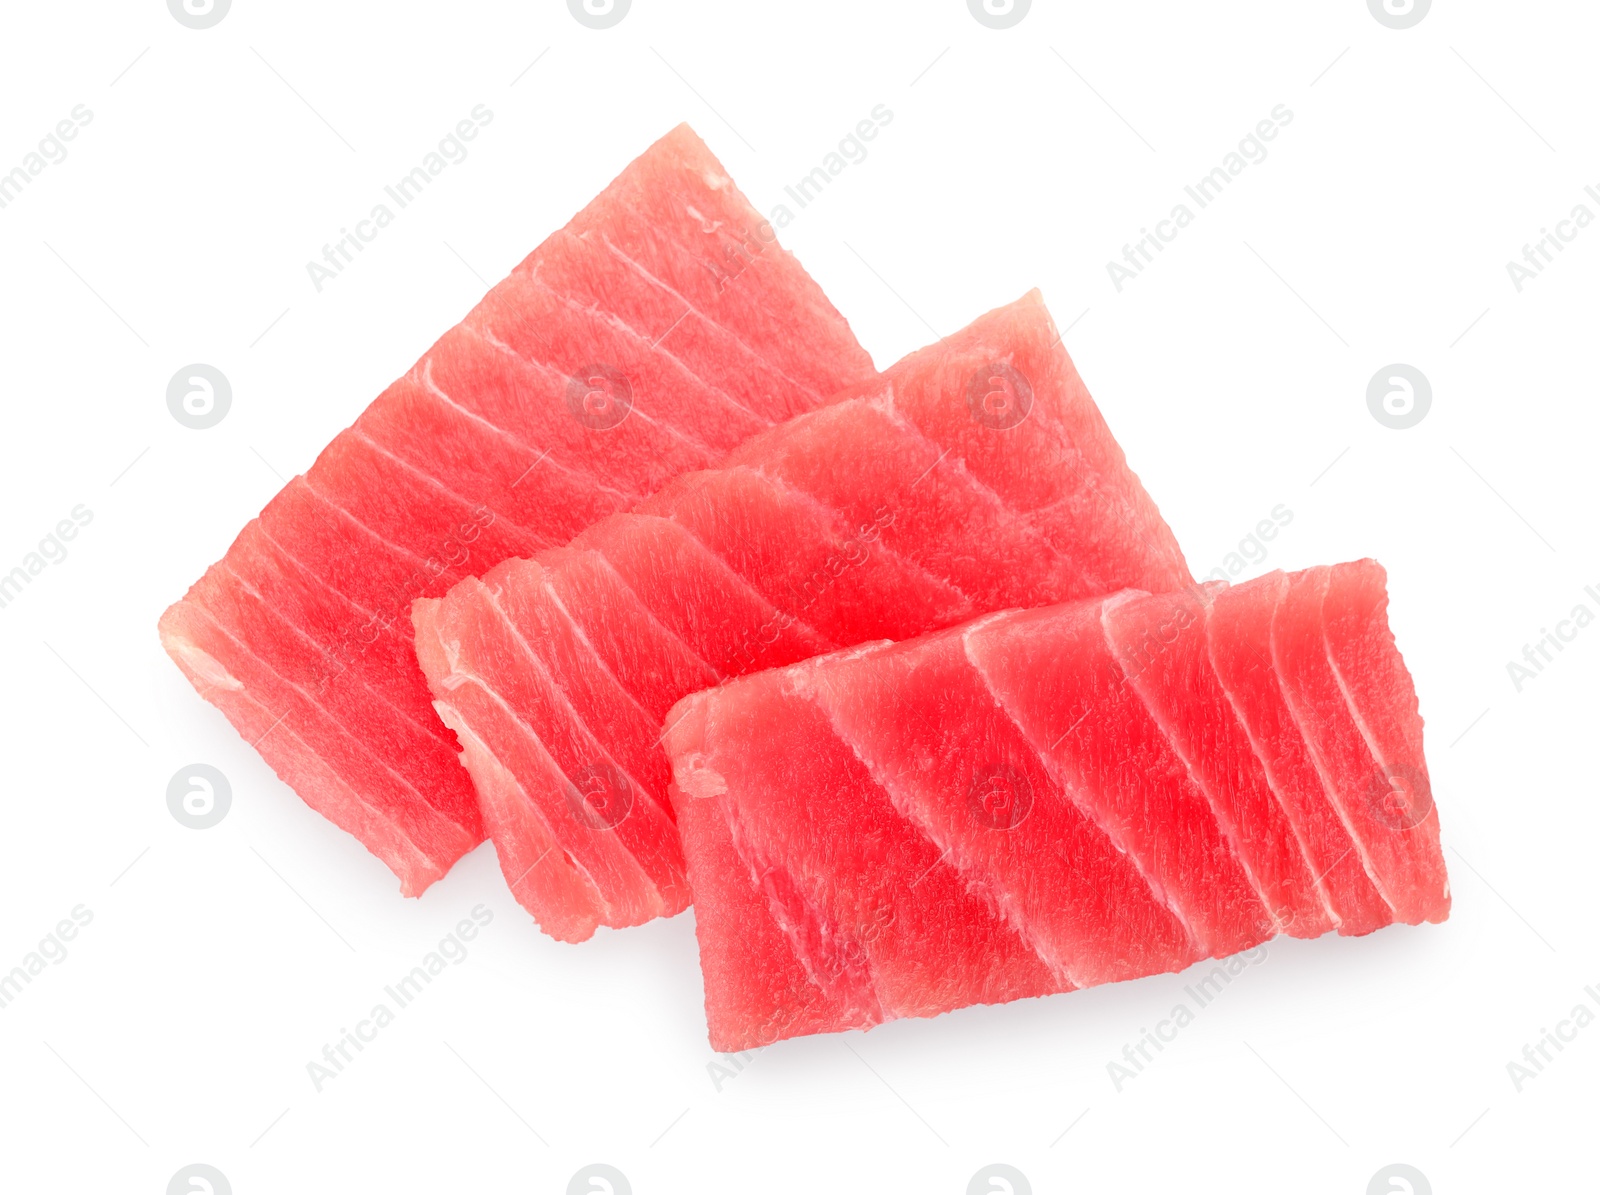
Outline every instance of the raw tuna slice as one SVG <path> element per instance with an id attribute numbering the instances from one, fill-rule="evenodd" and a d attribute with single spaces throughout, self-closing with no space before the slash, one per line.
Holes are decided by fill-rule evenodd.
<path id="1" fill-rule="evenodd" d="M 712 1046 L 722 1051 L 1168 971 L 1257 946 L 1275 934 L 1366 933 L 1382 924 L 1444 920 L 1449 908 L 1434 808 L 1406 798 L 1428 792 L 1415 694 L 1384 618 L 1383 572 L 1369 561 L 1222 589 L 1212 586 L 1159 596 L 1131 591 L 1029 611 L 1002 611 L 907 642 L 868 644 L 746 677 L 686 698 L 669 714 L 665 742 L 675 775 L 671 791 L 693 888 Z M 1384 878 L 1393 909 L 1323 862 L 1351 805 L 1380 810 L 1347 831 L 1361 856 L 1394 861 Z M 1290 681 L 1259 649 L 1276 639 L 1280 655 L 1319 656 L 1347 699 L 1317 707 L 1274 691 Z M 1370 771 L 1407 781 L 1370 796 Z M 1364 772 L 1354 764 L 1350 726 L 1371 754 Z M 1334 764 L 1303 764 L 1330 752 L 1342 743 Z"/>
<path id="2" fill-rule="evenodd" d="M 464 725 L 454 736 L 436 716 L 411 643 L 410 604 L 510 558 L 556 547 L 597 519 L 633 505 L 682 471 L 706 467 L 752 434 L 810 409 L 876 374 L 848 327 L 691 130 L 681 125 L 648 150 L 566 227 L 541 245 L 377 400 L 247 526 L 225 556 L 161 620 L 162 643 L 203 696 L 215 703 L 306 802 L 358 838 L 399 876 L 404 893 L 416 896 L 485 836 L 477 798 L 456 757 L 493 758 Z M 571 908 L 599 900 L 530 822 L 516 839 L 521 883 Z M 628 836 L 641 822 L 584 865 L 631 883 L 665 850 L 677 867 L 677 845 L 651 847 Z M 542 629 L 555 614 L 532 604 L 513 612 Z M 475 769 L 487 791 L 504 784 L 486 763 Z M 672 828 L 663 808 L 657 835 Z"/>
<path id="3" fill-rule="evenodd" d="M 1135 586 L 1169 591 L 1192 583 L 1176 543 L 1089 399 L 1036 292 L 895 365 L 881 378 L 743 444 L 716 469 L 682 475 L 630 513 L 601 520 L 563 549 L 508 562 L 414 609 L 418 654 L 444 720 L 459 731 L 489 829 L 517 898 L 554 937 L 581 940 L 600 925 L 622 926 L 682 910 L 689 898 L 659 743 L 661 721 L 679 698 L 724 680 L 870 640 L 912 637 L 998 608 L 1053 602 Z M 855 948 L 820 922 L 813 927 L 836 977 L 817 998 L 826 1015 L 861 1007 L 851 980 Z M 1121 947 L 1099 941 L 1076 974 L 1097 977 L 1119 965 Z M 1046 982 L 1040 974 L 1005 974 L 977 999 Z M 773 895 L 788 916 L 801 917 L 811 899 L 801 887 Z"/>

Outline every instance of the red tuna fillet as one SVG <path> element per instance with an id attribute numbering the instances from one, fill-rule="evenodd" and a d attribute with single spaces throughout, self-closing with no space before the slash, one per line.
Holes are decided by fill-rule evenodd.
<path id="1" fill-rule="evenodd" d="M 1258 946 L 1275 934 L 1364 933 L 1389 922 L 1443 921 L 1450 906 L 1423 757 L 1416 694 L 1386 623 L 1382 569 L 1368 560 L 1218 591 L 1214 586 L 1161 596 L 1130 592 L 1034 610 L 1001 612 L 904 643 L 874 643 L 746 677 L 687 698 L 670 713 L 665 741 L 675 775 L 671 791 L 694 892 L 711 1045 L 721 1051 L 1169 971 Z M 1326 822 L 1346 827 L 1359 859 L 1384 859 L 1383 901 L 1328 883 Z M 1343 698 L 1335 708 L 1268 691 L 1293 682 L 1258 646 L 1275 639 L 1282 655 L 1321 655 Z M 1320 604 L 1297 610 L 1287 595 L 1309 580 Z M 1323 758 L 1305 775 L 1292 761 Z"/>
<path id="2" fill-rule="evenodd" d="M 630 507 L 681 472 L 706 467 L 753 433 L 815 408 L 841 389 L 876 375 L 844 321 L 688 126 L 679 126 L 637 159 L 571 223 L 542 244 L 378 399 L 246 527 L 224 557 L 161 620 L 162 643 L 202 695 L 217 705 L 304 801 L 358 838 L 399 876 L 404 894 L 416 896 L 484 837 L 482 818 L 454 736 L 438 721 L 411 645 L 410 606 L 504 560 L 558 546 L 598 518 Z"/>
<path id="3" fill-rule="evenodd" d="M 552 936 L 579 941 L 600 925 L 623 926 L 680 911 L 689 899 L 659 739 L 662 719 L 681 697 L 737 676 L 882 637 L 909 638 L 998 608 L 1049 603 L 1135 586 L 1169 591 L 1192 583 L 1176 541 L 1124 459 L 1069 359 L 1036 291 L 896 364 L 881 378 L 745 443 L 714 470 L 684 474 L 630 513 L 602 520 L 563 549 L 509 562 L 414 608 L 418 654 L 444 721 L 457 730 L 512 892 Z M 832 999 L 851 1000 L 847 950 Z M 805 902 L 798 889 L 780 899 Z"/>

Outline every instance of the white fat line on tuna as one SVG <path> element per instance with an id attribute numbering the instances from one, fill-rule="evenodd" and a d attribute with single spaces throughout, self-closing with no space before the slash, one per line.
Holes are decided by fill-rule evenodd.
<path id="1" fill-rule="evenodd" d="M 1344 793 L 1335 775 L 1324 758 L 1315 738 L 1309 731 L 1294 702 L 1284 692 L 1285 704 L 1289 717 L 1302 741 L 1323 790 L 1324 798 L 1350 839 L 1365 874 L 1382 901 L 1398 916 L 1398 909 L 1394 895 L 1380 877 L 1372 859 L 1370 844 L 1357 827 L 1345 806 Z M 1282 689 L 1286 689 L 1284 678 L 1274 665 L 1274 672 Z M 1341 681 L 1341 695 L 1349 708 L 1349 698 L 1343 691 Z"/>
<path id="2" fill-rule="evenodd" d="M 1068 801 L 1077 809 L 1085 824 L 1093 827 L 1124 860 L 1135 875 L 1144 882 L 1155 904 L 1167 910 L 1185 937 L 1193 956 L 1205 956 L 1208 952 L 1193 923 L 1175 895 L 1148 870 L 1139 855 L 1123 837 L 1124 827 L 1113 826 L 1090 801 L 1085 798 L 1072 778 L 1064 775 L 1055 762 L 1052 750 L 1043 749 L 1026 728 L 1023 721 L 1001 696 L 992 679 L 976 659 L 971 644 L 972 636 L 991 623 L 1010 617 L 1014 612 L 1001 611 L 971 623 L 962 637 L 963 654 L 970 668 L 982 681 L 992 701 L 1009 722 L 1017 735 L 1031 747 L 1039 764 Z M 1064 977 L 1077 989 L 1095 986 L 1099 982 L 1074 972 L 1063 959 L 1053 961 L 1019 912 L 1005 904 L 1006 918 L 1053 972 Z M 1009 892 L 1002 887 L 1000 896 L 1010 901 Z"/>
<path id="3" fill-rule="evenodd" d="M 1352 839 L 1352 844 L 1333 861 L 1325 870 L 1315 877 L 1314 881 L 1320 888 L 1324 879 L 1357 849 Z M 1336 924 L 1342 924 L 1342 919 L 1338 917 L 1337 913 L 1330 907 L 1329 911 Z"/>
<path id="4" fill-rule="evenodd" d="M 1212 813 L 1222 839 L 1229 847 L 1261 905 L 1271 918 L 1271 926 L 1264 927 L 1268 936 L 1282 931 L 1287 925 L 1283 911 L 1274 908 L 1270 895 L 1242 847 L 1243 836 L 1239 826 L 1226 816 L 1221 801 L 1204 780 L 1196 763 L 1181 748 L 1179 737 L 1163 719 L 1159 710 L 1141 694 L 1122 661 L 1109 620 L 1110 612 L 1120 603 L 1139 600 L 1131 597 L 1109 599 L 1101 605 L 1100 621 L 1107 649 L 1122 667 L 1125 683 L 1155 726 L 1167 740 L 1167 745 L 1182 764 L 1191 785 L 1203 798 Z M 1311 865 L 1302 848 L 1302 859 L 1308 871 Z M 1144 673 L 1142 668 L 1135 676 Z"/>
<path id="5" fill-rule="evenodd" d="M 463 671 L 464 676 L 504 713 L 531 741 L 538 753 L 544 780 L 559 776 L 558 789 L 570 783 L 545 742 L 517 709 L 480 675 Z M 434 702 L 442 717 L 446 708 L 455 711 L 455 721 L 445 721 L 464 740 L 469 737 L 478 752 L 495 766 L 505 767 L 480 736 L 473 732 L 471 722 L 457 709 L 442 702 Z M 563 850 L 563 858 L 566 864 L 589 885 L 610 918 L 615 909 L 594 872 L 592 861 L 588 863 Z M 548 840 L 559 843 L 561 836 L 548 811 L 534 800 L 519 775 L 513 774 L 513 779 L 530 812 Z M 654 890 L 655 885 L 635 856 L 624 848 L 620 848 L 627 864 Z M 591 839 L 591 845 L 599 849 L 599 839 Z"/>
<path id="6" fill-rule="evenodd" d="M 1225 685 L 1221 685 L 1223 696 L 1262 767 L 1269 789 L 1286 819 L 1308 871 L 1314 866 L 1311 845 L 1302 828 L 1300 819 L 1292 815 L 1289 801 L 1280 787 L 1279 779 L 1268 765 L 1268 754 L 1265 745 L 1258 741 L 1250 723 L 1232 691 Z M 1335 929 L 1345 923 L 1336 909 L 1330 888 L 1324 881 L 1356 848 L 1353 836 L 1350 845 L 1333 863 L 1313 878 L 1312 883 Z M 1276 677 L 1273 661 L 1262 657 L 1251 649 L 1266 670 Z M 1324 790 L 1324 800 L 1333 806 Z M 1387 898 L 1379 891 L 1379 896 L 1388 904 Z"/>
<path id="7" fill-rule="evenodd" d="M 321 1094 L 329 1083 L 340 1076 L 378 1036 L 396 1020 L 399 1012 L 412 1005 L 431 984 L 451 966 L 459 966 L 470 955 L 468 946 L 494 918 L 494 912 L 481 903 L 472 908 L 408 973 L 383 988 L 384 999 L 375 1002 L 366 1016 L 356 1021 L 354 1029 L 341 1027 L 338 1038 L 323 1046 L 320 1058 L 307 1061 L 306 1070 L 317 1094 Z"/>
<path id="8" fill-rule="evenodd" d="M 425 559 L 406 549 L 396 549 L 422 562 L 402 581 L 388 583 L 379 595 L 382 610 L 373 611 L 355 602 L 349 595 L 334 589 L 322 578 L 273 541 L 300 568 L 356 610 L 367 615 L 364 621 L 346 631 L 337 642 L 323 649 L 323 659 L 312 679 L 311 690 L 321 696 L 330 684 L 398 624 L 404 633 L 410 633 L 410 611 L 413 602 L 430 583 L 449 569 L 464 570 L 472 554 L 471 546 L 497 519 L 496 513 L 480 503 L 468 512 L 472 517 L 453 528 Z"/>
<path id="9" fill-rule="evenodd" d="M 1120 599 L 1112 598 L 1102 603 L 1100 620 L 1107 650 L 1119 668 L 1114 692 L 1139 703 L 1166 737 L 1175 754 L 1183 764 L 1191 782 L 1212 813 L 1223 839 L 1229 846 L 1252 888 L 1273 919 L 1272 932 L 1286 928 L 1280 913 L 1272 908 L 1269 897 L 1241 849 L 1239 829 L 1224 818 L 1217 802 L 1210 790 L 1201 780 L 1192 762 L 1178 749 L 1176 740 L 1153 709 L 1138 691 L 1135 682 L 1174 644 L 1194 620 L 1188 606 L 1178 606 L 1174 617 L 1160 623 L 1153 637 L 1148 634 L 1137 645 L 1141 658 L 1129 662 L 1115 646 L 1105 617 L 1112 604 Z M 1199 945 L 1192 928 L 1173 897 L 1140 868 L 1140 873 Z M 1049 770 L 1048 753 L 1052 753 L 1101 706 L 1092 704 L 1060 734 L 1041 755 Z M 1205 608 L 1210 598 L 1203 587 L 1191 586 L 1183 592 Z M 1306 843 L 1296 833 L 1295 840 L 1308 874 L 1313 866 Z M 1337 923 L 1330 899 L 1320 883 L 1314 883 L 1324 908 Z M 1259 746 L 1248 734 L 1248 729 L 1240 717 L 1240 722 L 1253 753 L 1265 764 Z M 1269 789 L 1287 819 L 1288 815 L 1281 795 L 1268 776 Z M 1129 860 L 1138 866 L 1136 854 L 1117 844 Z M 1224 687 L 1224 695 L 1236 717 L 1238 713 Z M 1102 824 L 1102 828 L 1116 843 L 1116 838 Z"/>
<path id="10" fill-rule="evenodd" d="M 1363 713 L 1347 679 L 1335 659 L 1329 638 L 1326 617 L 1319 610 L 1325 659 L 1350 717 L 1367 749 L 1368 754 L 1392 789 L 1398 783 L 1407 795 L 1406 816 L 1413 816 L 1422 799 L 1415 791 L 1417 780 L 1426 780 L 1426 762 L 1423 760 L 1423 774 L 1414 776 L 1407 767 L 1397 765 L 1383 753 L 1376 733 Z M 1406 831 L 1434 816 L 1430 781 L 1429 780 L 1428 805 L 1413 825 L 1405 826 Z M 1357 798 L 1370 802 L 1374 801 L 1374 794 L 1368 792 Z M 1394 907 L 1387 893 L 1380 888 L 1385 900 Z M 1402 833 L 1400 826 L 1389 826 L 1396 833 Z M 1324 587 L 1323 598 L 1325 604 L 1328 590 Z"/>
<path id="11" fill-rule="evenodd" d="M 1129 664 L 1113 643 L 1106 620 L 1106 614 L 1112 602 L 1139 600 L 1136 591 L 1129 596 L 1116 595 L 1101 603 L 1100 622 L 1107 652 L 1119 668 L 1113 693 L 1108 695 L 1127 699 L 1129 694 L 1141 704 L 1145 704 L 1133 686 L 1134 682 L 1168 650 L 1192 623 L 1193 617 L 1187 606 L 1178 606 L 1174 617 L 1159 623 L 1154 636 L 1146 635 L 1138 645 L 1145 659 L 1130 671 Z M 1052 752 L 1093 714 L 1100 711 L 1100 705 L 1091 705 L 1048 746 Z M 1208 597 L 1202 589 L 1192 586 L 1181 592 L 1205 605 Z"/>
<path id="12" fill-rule="evenodd" d="M 544 659 L 515 622 L 510 618 L 493 590 L 485 589 L 484 598 L 507 631 L 522 649 L 528 662 L 532 664 L 546 691 L 553 694 L 574 725 L 587 735 L 594 749 L 594 759 L 615 770 L 624 785 L 637 792 L 647 791 L 640 782 L 606 746 L 602 738 L 605 729 L 592 727 L 576 706 L 567 690 L 559 683 Z M 648 886 L 655 888 L 654 882 L 630 850 L 624 853 L 634 862 Z M 571 788 L 572 782 L 565 768 L 558 768 L 563 788 Z M 539 738 L 533 726 L 528 726 L 529 733 Z M 552 838 L 559 841 L 559 837 L 552 832 Z"/>
<path id="13" fill-rule="evenodd" d="M 1021 902 L 996 874 L 975 861 L 961 858 L 960 843 L 954 835 L 942 842 L 936 824 L 918 813 L 918 801 L 905 790 L 903 777 L 886 769 L 846 732 L 830 703 L 820 700 L 814 688 L 807 696 L 824 713 L 835 739 L 846 746 L 860 765 L 864 767 L 907 827 L 940 852 L 939 857 L 912 886 L 920 882 L 943 861 L 956 873 L 970 893 L 985 892 L 999 918 L 1036 956 L 1049 972 L 1077 990 L 1090 986 L 1092 982 L 1073 970 L 1042 937 L 1026 915 Z M 963 636 L 963 644 L 971 632 L 1005 615 L 999 611 L 974 622 Z"/>

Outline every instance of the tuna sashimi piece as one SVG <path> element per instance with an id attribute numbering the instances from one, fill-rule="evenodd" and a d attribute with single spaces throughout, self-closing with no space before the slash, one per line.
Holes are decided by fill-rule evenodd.
<path id="1" fill-rule="evenodd" d="M 202 695 L 211 700 L 308 804 L 357 837 L 399 876 L 403 893 L 416 896 L 485 836 L 478 796 L 456 753 L 473 758 L 483 801 L 523 827 L 503 861 L 523 892 L 544 891 L 560 907 L 627 905 L 636 917 L 682 905 L 684 895 L 655 873 L 682 872 L 661 787 L 667 770 L 657 753 L 634 754 L 611 765 L 619 778 L 643 768 L 638 823 L 589 845 L 545 836 L 531 812 L 490 794 L 522 794 L 517 781 L 494 771 L 503 735 L 523 733 L 512 716 L 482 727 L 447 712 L 453 735 L 436 714 L 413 650 L 410 606 L 508 558 L 555 548 L 598 519 L 632 506 L 685 470 L 705 468 L 752 434 L 807 411 L 876 374 L 843 320 L 687 125 L 678 127 L 638 159 L 564 229 L 543 243 L 342 433 L 247 526 L 224 557 L 161 620 L 162 643 Z M 514 630 L 484 621 L 512 650 L 522 630 L 547 646 L 550 634 L 569 635 L 559 599 L 530 595 L 502 611 Z M 660 719 L 590 675 L 584 708 L 653 735 Z M 609 879 L 605 898 L 562 857 L 566 850 Z M 583 638 L 564 678 L 589 666 L 595 650 Z M 680 696 L 684 678 L 658 660 Z M 567 587 L 592 587 L 593 577 L 574 574 Z"/>
<path id="2" fill-rule="evenodd" d="M 1158 596 L 1130 591 L 1033 610 L 995 613 L 906 642 L 864 645 L 732 681 L 686 698 L 670 713 L 664 740 L 675 774 L 671 791 L 694 892 L 712 1046 L 737 1052 L 776 1040 L 1170 971 L 1259 945 L 1276 933 L 1365 932 L 1393 921 L 1443 921 L 1449 909 L 1434 808 L 1390 802 L 1388 822 L 1405 824 L 1407 855 L 1385 878 L 1397 909 L 1370 899 L 1344 872 L 1320 866 L 1349 805 L 1367 801 L 1367 775 L 1307 763 L 1345 723 L 1367 727 L 1387 767 L 1427 791 L 1416 697 L 1384 618 L 1383 571 L 1367 561 L 1225 588 L 1211 586 Z M 1316 711 L 1273 690 L 1286 681 L 1260 647 L 1277 637 L 1281 655 L 1320 652 L 1352 698 Z M 1320 606 L 1301 624 L 1290 595 L 1310 578 Z M 1362 852 L 1400 858 L 1371 848 L 1366 821 L 1355 832 Z"/>
<path id="3" fill-rule="evenodd" d="M 999 608 L 1061 601 L 1133 586 L 1166 592 L 1192 583 L 1174 538 L 1122 456 L 1072 365 L 1036 291 L 810 412 L 745 442 L 716 469 L 684 474 L 630 512 L 600 520 L 563 549 L 509 562 L 416 607 L 417 652 L 444 720 L 461 731 L 465 754 L 509 880 L 534 864 L 573 869 L 569 885 L 519 886 L 517 896 L 551 935 L 583 939 L 599 925 L 623 926 L 683 908 L 688 899 L 681 852 L 655 811 L 669 808 L 659 737 L 662 720 L 680 698 L 721 681 L 875 639 L 913 637 Z M 637 858 L 642 876 L 590 861 L 599 849 L 571 792 L 598 771 L 623 783 L 631 805 L 607 832 Z M 1024 982 L 1063 984 L 1117 970 L 1124 946 L 1097 939 Z M 857 955 L 818 921 L 819 956 L 805 960 L 819 975 Z M 880 1017 L 842 978 L 816 1006 Z M 520 621 L 515 652 L 495 625 L 501 611 L 531 603 L 553 612 Z M 813 903 L 802 886 L 777 895 L 788 925 Z M 560 903 L 565 890 L 586 894 L 579 906 Z M 1083 851 L 1112 850 L 1096 836 Z M 890 787 L 884 799 L 912 799 Z"/>

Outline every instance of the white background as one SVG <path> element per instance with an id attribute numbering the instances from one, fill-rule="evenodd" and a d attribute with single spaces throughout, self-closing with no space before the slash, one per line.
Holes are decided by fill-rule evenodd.
<path id="1" fill-rule="evenodd" d="M 1593 890 L 1597 625 L 1518 693 L 1505 665 L 1600 585 L 1594 535 L 1596 226 L 1518 294 L 1505 265 L 1600 185 L 1593 121 L 1594 5 L 1444 0 L 1414 29 L 1385 28 L 1361 0 L 1102 3 L 1039 1 L 1014 29 L 984 28 L 960 0 L 643 0 L 612 30 L 584 28 L 558 0 L 423 4 L 240 0 L 214 29 L 185 29 L 159 0 L 6 4 L 0 34 L 0 170 L 9 170 L 79 103 L 94 120 L 0 217 L 0 571 L 9 570 L 78 503 L 94 520 L 0 617 L 6 779 L 0 853 L 0 971 L 15 965 L 79 903 L 94 921 L 0 1016 L 0 1188 L 158 1194 L 187 1162 L 218 1166 L 237 1192 L 561 1192 L 587 1162 L 618 1166 L 636 1192 L 962 1192 L 985 1163 L 1016 1165 L 1037 1191 L 1362 1192 L 1387 1163 L 1415 1165 L 1439 1193 L 1593 1189 L 1600 1025 L 1586 1031 L 1519 1094 L 1506 1065 L 1600 984 Z M 155 621 L 270 496 L 487 289 L 670 125 L 687 118 L 764 211 L 879 103 L 895 114 L 875 143 L 782 233 L 881 365 L 1040 285 L 1090 389 L 1201 574 L 1281 503 L 1295 516 L 1251 573 L 1375 555 L 1391 570 L 1394 627 L 1418 682 L 1456 905 L 1448 925 L 1276 945 L 1121 1093 L 1105 1066 L 1182 997 L 1180 976 L 770 1047 L 719 1088 L 709 1074 L 692 914 L 568 947 L 543 938 L 507 894 L 487 845 L 416 902 L 356 843 L 308 811 L 161 654 Z M 495 915 L 470 952 L 319 1095 L 305 1067 L 477 903 Z M 317 293 L 304 267 L 479 103 L 495 122 L 344 274 Z M 1121 294 L 1105 267 L 1280 103 L 1295 117 L 1254 164 Z M 233 410 L 214 430 L 186 430 L 166 410 L 167 379 L 191 361 L 215 364 L 233 382 Z M 183 829 L 165 808 L 167 779 L 199 760 L 232 780 L 232 813 L 214 830 Z M 1368 379 L 1398 361 L 1431 379 L 1434 405 L 1418 427 L 1391 431 L 1367 411 Z"/>

